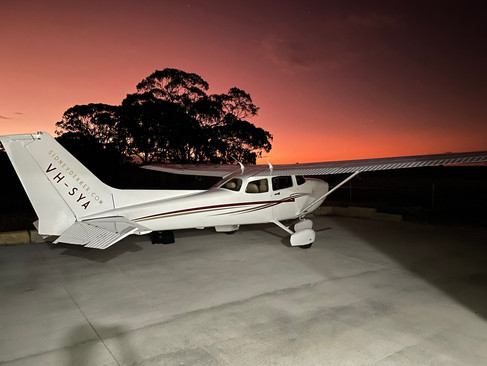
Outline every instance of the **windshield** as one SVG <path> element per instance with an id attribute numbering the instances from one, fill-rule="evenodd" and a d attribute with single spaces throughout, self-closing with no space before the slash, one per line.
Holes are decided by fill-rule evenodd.
<path id="1" fill-rule="evenodd" d="M 238 178 L 234 178 L 221 185 L 220 188 L 229 189 L 227 190 L 235 191 L 239 191 L 242 185 L 242 180 Z"/>

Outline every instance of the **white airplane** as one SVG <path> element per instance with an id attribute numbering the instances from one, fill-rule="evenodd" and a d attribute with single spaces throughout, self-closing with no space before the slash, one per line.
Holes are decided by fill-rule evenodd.
<path id="1" fill-rule="evenodd" d="M 311 221 L 304 216 L 319 207 L 327 196 L 360 172 L 367 171 L 478 162 L 487 162 L 487 151 L 477 152 L 346 161 L 268 166 L 219 165 L 208 166 L 152 165 L 144 168 L 179 174 L 201 175 L 222 177 L 221 181 L 208 190 L 119 190 L 104 184 L 47 133 L 40 133 L 0 136 L 1 141 L 38 216 L 38 220 L 34 223 L 41 236 L 60 236 L 53 242 L 80 245 L 90 248 L 105 249 L 131 234 L 141 235 L 180 229 L 214 227 L 217 232 L 231 232 L 246 224 L 273 223 L 290 234 L 290 245 L 309 249 L 315 239 Z M 331 190 L 326 182 L 318 179 L 304 178 L 303 175 L 324 175 L 350 173 L 349 177 Z M 292 230 L 281 222 L 292 219 L 298 219 Z M 163 240 L 173 241 L 171 234 Z"/>

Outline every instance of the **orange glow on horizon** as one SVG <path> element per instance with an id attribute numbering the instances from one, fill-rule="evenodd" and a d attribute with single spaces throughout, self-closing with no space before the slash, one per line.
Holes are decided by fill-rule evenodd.
<path id="1" fill-rule="evenodd" d="M 0 63 L 0 134 L 30 133 L 41 130 L 52 134 L 64 111 L 77 104 L 99 103 L 120 104 L 127 93 L 134 93 L 136 84 L 157 69 L 172 67 L 201 75 L 210 85 L 209 93 L 222 93 L 234 86 L 246 90 L 260 109 L 259 115 L 250 122 L 269 131 L 274 137 L 272 150 L 259 159 L 257 163 L 297 163 L 436 153 L 487 150 L 487 110 L 485 106 L 485 54 L 481 54 L 483 38 L 477 38 L 484 21 L 473 5 L 460 9 L 445 4 L 441 15 L 421 19 L 430 5 L 424 4 L 423 13 L 407 7 L 399 11 L 385 2 L 379 7 L 357 5 L 353 11 L 340 5 L 328 5 L 318 2 L 280 4 L 279 14 L 274 3 L 259 3 L 251 5 L 220 1 L 204 3 L 135 3 L 120 1 L 75 4 L 54 0 L 46 4 L 20 0 L 4 6 L 0 15 L 0 29 L 3 36 Z M 458 24 L 448 30 L 441 24 Z"/>

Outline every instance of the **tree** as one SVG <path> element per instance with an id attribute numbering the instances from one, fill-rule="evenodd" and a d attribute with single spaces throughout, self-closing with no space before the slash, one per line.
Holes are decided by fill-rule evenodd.
<path id="1" fill-rule="evenodd" d="M 137 86 L 137 93 L 143 93 L 150 92 L 157 98 L 179 104 L 184 107 L 202 97 L 206 96 L 206 92 L 210 85 L 198 75 L 193 73 L 188 73 L 177 69 L 167 68 L 163 70 L 157 70 L 153 73 L 141 81 Z"/>
<path id="2" fill-rule="evenodd" d="M 56 123 L 56 134 L 61 135 L 65 133 L 74 133 L 90 137 L 97 141 L 107 149 L 114 149 L 123 155 L 123 147 L 120 140 L 118 130 L 118 126 L 120 119 L 120 106 L 115 106 L 104 104 L 89 104 L 87 105 L 77 105 L 68 109 L 62 116 L 62 120 Z"/>
<path id="3" fill-rule="evenodd" d="M 243 162 L 255 164 L 257 157 L 261 156 L 263 150 L 267 152 L 272 148 L 271 142 L 272 136 L 269 132 L 257 127 L 246 120 L 257 115 L 258 109 L 247 92 L 235 87 L 231 88 L 227 94 L 219 94 L 207 95 L 208 83 L 199 76 L 175 69 L 167 69 L 160 71 L 156 71 L 137 85 L 138 93 L 150 93 L 156 98 L 177 103 L 186 110 L 189 115 L 197 120 L 203 129 L 197 133 L 203 133 L 205 141 L 200 140 L 199 155 L 196 151 L 189 161 L 200 162 L 232 162 L 234 157 Z M 196 142 L 196 134 L 192 139 Z"/>
<path id="4" fill-rule="evenodd" d="M 126 154 L 137 156 L 145 165 L 158 161 L 183 163 L 190 162 L 195 141 L 199 135 L 200 127 L 196 120 L 190 117 L 179 104 L 155 98 L 150 92 L 142 94 L 132 94 L 127 96 L 122 103 L 122 110 L 119 128 L 119 135 L 125 142 Z"/>
<path id="5" fill-rule="evenodd" d="M 117 131 L 116 126 L 119 121 L 120 115 L 120 106 L 115 106 L 104 104 L 90 104 L 86 105 L 77 105 L 68 109 L 63 115 L 62 120 L 56 123 L 56 127 L 59 128 L 58 134 L 66 132 L 78 132 L 93 137 L 103 144 L 107 144 L 111 143 L 117 139 L 116 133 Z"/>
<path id="6" fill-rule="evenodd" d="M 222 161 L 230 161 L 234 158 L 245 163 L 255 164 L 257 157 L 261 157 L 261 150 L 268 152 L 272 147 L 270 141 L 272 137 L 269 132 L 257 127 L 248 121 L 240 119 L 229 113 L 226 114 L 222 123 L 213 127 L 214 131 L 212 135 L 218 136 L 220 140 L 224 142 L 222 149 L 215 154 L 222 157 Z"/>
<path id="7" fill-rule="evenodd" d="M 176 69 L 167 68 L 163 70 L 157 70 L 137 84 L 137 93 L 127 95 L 119 107 L 103 104 L 91 104 L 72 107 L 64 113 L 62 121 L 56 123 L 57 133 L 70 132 L 79 132 L 96 138 L 101 144 L 113 144 L 121 154 L 127 157 L 136 158 L 145 164 L 161 161 L 190 163 L 211 162 L 217 163 L 232 162 L 234 157 L 243 163 L 254 163 L 263 151 L 270 152 L 272 136 L 269 132 L 257 127 L 247 120 L 257 115 L 258 109 L 247 92 L 235 87 L 231 88 L 227 94 L 206 94 L 210 86 L 201 76 Z"/>
<path id="8" fill-rule="evenodd" d="M 222 102 L 222 108 L 227 114 L 231 114 L 240 119 L 244 119 L 249 118 L 256 116 L 259 108 L 254 105 L 251 98 L 249 94 L 238 88 L 234 87 L 229 90 L 228 94 L 223 94 L 218 96 Z"/>
<path id="9" fill-rule="evenodd" d="M 115 149 L 113 144 L 104 145 L 100 143 L 98 139 L 92 136 L 79 132 L 67 132 L 56 138 L 57 141 L 70 152 L 79 159 L 82 164 L 86 166 L 103 181 L 109 180 L 110 176 L 113 175 L 113 171 L 120 162 L 120 155 L 119 151 Z"/>

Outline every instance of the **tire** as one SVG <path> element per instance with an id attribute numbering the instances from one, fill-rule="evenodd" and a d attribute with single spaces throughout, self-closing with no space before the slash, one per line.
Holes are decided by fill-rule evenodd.
<path id="1" fill-rule="evenodd" d="M 171 231 L 157 231 L 152 233 L 152 244 L 171 244 L 175 242 L 174 235 L 175 234 Z"/>

